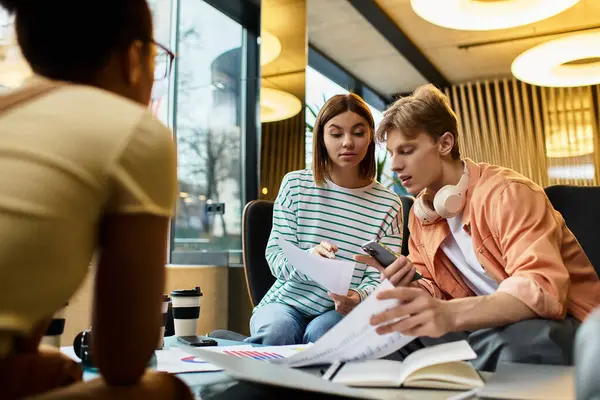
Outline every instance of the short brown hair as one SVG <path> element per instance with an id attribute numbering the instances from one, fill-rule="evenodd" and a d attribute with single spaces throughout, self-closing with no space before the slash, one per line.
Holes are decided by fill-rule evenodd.
<path id="1" fill-rule="evenodd" d="M 330 178 L 330 169 L 331 167 L 328 154 L 324 142 L 324 128 L 327 122 L 338 115 L 348 111 L 355 113 L 365 119 L 368 124 L 370 139 L 369 147 L 365 156 L 359 165 L 359 173 L 362 178 L 367 178 L 374 179 L 376 175 L 375 146 L 374 131 L 374 119 L 368 106 L 361 97 L 353 93 L 348 94 L 341 94 L 331 97 L 320 110 L 315 120 L 313 131 L 313 156 L 312 169 L 315 182 L 320 185 L 324 183 L 326 178 Z"/>
<path id="2" fill-rule="evenodd" d="M 410 138 L 415 138 L 420 132 L 425 132 L 436 141 L 446 132 L 450 132 L 454 137 L 454 145 L 451 151 L 452 159 L 460 159 L 460 152 L 458 142 L 458 122 L 457 117 L 451 107 L 448 97 L 431 83 L 419 87 L 410 96 L 399 98 L 384 112 L 384 117 L 377 129 L 376 136 L 378 141 L 385 142 L 388 132 L 397 129 Z"/>

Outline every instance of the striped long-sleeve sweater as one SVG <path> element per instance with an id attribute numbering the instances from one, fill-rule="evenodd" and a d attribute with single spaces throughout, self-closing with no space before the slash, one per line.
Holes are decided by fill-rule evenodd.
<path id="1" fill-rule="evenodd" d="M 340 249 L 335 255 L 335 259 L 352 260 L 355 254 L 363 254 L 362 245 L 370 240 L 378 240 L 399 254 L 401 246 L 401 228 L 402 220 L 401 204 L 397 195 L 376 182 L 364 188 L 354 189 L 343 188 L 329 181 L 321 186 L 316 186 L 311 170 L 301 170 L 288 173 L 284 178 L 274 206 L 273 226 L 266 250 L 266 258 L 276 281 L 254 310 L 273 302 L 283 303 L 294 307 L 307 317 L 316 316 L 334 308 L 334 304 L 327 294 L 327 290 L 290 265 L 277 242 L 280 237 L 300 248 L 309 251 L 324 240 L 336 245 Z M 357 291 L 363 300 L 380 282 L 380 274 L 375 268 L 357 263 L 351 283 L 351 288 Z"/>

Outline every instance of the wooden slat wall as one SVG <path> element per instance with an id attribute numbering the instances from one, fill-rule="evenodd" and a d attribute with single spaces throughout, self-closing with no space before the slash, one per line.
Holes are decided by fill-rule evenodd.
<path id="1" fill-rule="evenodd" d="M 512 168 L 543 186 L 555 184 L 588 185 L 598 185 L 600 173 L 600 144 L 598 111 L 600 107 L 600 86 L 576 88 L 542 88 L 529 85 L 512 78 L 506 78 L 458 84 L 445 89 L 461 125 L 461 134 L 458 139 L 462 155 L 481 162 L 487 162 Z M 568 142 L 583 140 L 593 129 L 593 152 L 582 155 L 568 154 L 564 157 L 547 157 L 546 139 L 559 131 L 559 138 Z M 549 168 L 566 170 L 570 177 L 562 178 L 549 175 Z M 590 167 L 594 169 L 594 176 L 589 176 Z"/>
<path id="2" fill-rule="evenodd" d="M 260 198 L 267 200 L 275 200 L 282 180 L 286 173 L 291 171 L 305 168 L 305 112 L 303 111 L 297 115 L 289 119 L 274 122 L 261 124 L 262 137 L 261 140 L 261 165 Z M 267 188 L 268 192 L 266 195 L 262 193 L 263 188 Z"/>

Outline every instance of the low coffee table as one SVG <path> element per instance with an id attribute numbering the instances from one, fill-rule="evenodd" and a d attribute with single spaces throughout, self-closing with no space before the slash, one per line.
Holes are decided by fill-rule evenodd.
<path id="1" fill-rule="evenodd" d="M 188 385 L 196 397 L 203 400 L 240 399 L 280 399 L 291 394 L 290 390 L 242 382 L 232 378 L 224 371 L 217 371 L 213 372 L 203 372 L 181 373 L 176 375 Z M 405 389 L 367 389 L 376 397 L 384 400 L 389 399 L 399 399 L 408 400 L 419 399 L 442 400 L 462 392 L 459 391 L 437 390 Z M 248 343 L 228 340 L 211 338 L 217 341 L 219 346 L 225 346 L 248 345 Z M 165 337 L 165 348 L 180 347 L 176 337 Z M 313 393 L 302 395 L 298 393 L 294 395 L 315 399 L 326 399 L 339 397 L 319 395 Z M 89 380 L 99 377 L 98 373 L 90 371 L 84 371 L 84 380 Z M 302 368 L 306 373 L 321 375 L 321 368 Z M 62 348 L 65 353 L 73 353 L 72 347 Z M 482 374 L 485 380 L 490 374 Z M 262 345 L 252 345 L 258 348 Z"/>

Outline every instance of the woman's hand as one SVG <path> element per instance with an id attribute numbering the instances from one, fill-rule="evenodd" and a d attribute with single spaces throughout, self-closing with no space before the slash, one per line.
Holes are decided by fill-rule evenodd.
<path id="1" fill-rule="evenodd" d="M 335 258 L 335 254 L 338 250 L 338 247 L 326 241 L 322 241 L 319 245 L 315 246 L 312 251 L 312 254 L 315 254 L 325 258 L 329 258 L 331 259 Z"/>
<path id="2" fill-rule="evenodd" d="M 351 312 L 361 301 L 360 295 L 354 290 L 349 290 L 347 296 L 339 295 L 334 293 L 328 292 L 329 297 L 334 301 L 336 311 L 344 316 Z"/>

